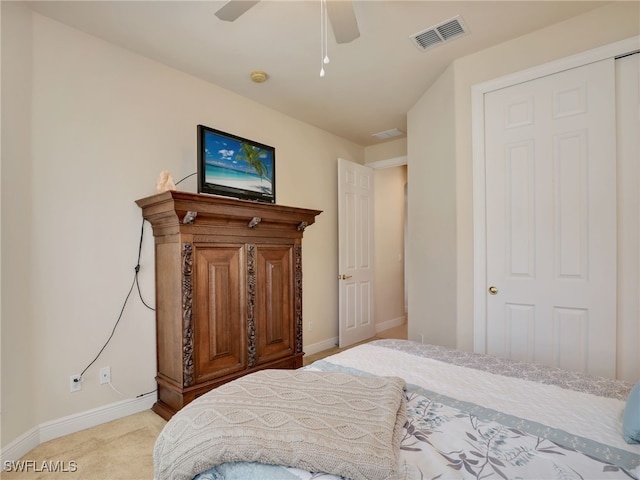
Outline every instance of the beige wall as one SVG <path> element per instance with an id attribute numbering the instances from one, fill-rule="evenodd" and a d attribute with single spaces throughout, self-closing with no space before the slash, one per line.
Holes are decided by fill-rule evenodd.
<path id="1" fill-rule="evenodd" d="M 34 374 L 36 366 L 34 351 L 37 334 L 32 322 L 32 291 L 30 281 L 34 265 L 31 254 L 32 250 L 32 191 L 30 143 L 32 58 L 31 53 L 31 24 L 29 11 L 22 2 L 2 2 L 2 48 L 1 53 L 2 63 L 1 78 L 2 116 L 1 181 L 0 185 L 2 229 L 1 245 L 2 285 L 0 302 L 1 308 L 1 354 L 0 367 L 2 415 L 0 419 L 2 445 L 32 427 L 35 419 L 35 387 Z"/>
<path id="2" fill-rule="evenodd" d="M 640 5 L 636 2 L 616 2 L 571 19 L 455 61 L 409 112 L 408 138 L 410 254 L 409 291 L 409 335 L 417 340 L 420 333 L 428 333 L 440 343 L 468 350 L 473 349 L 473 233 L 471 107 L 471 87 L 475 84 L 640 34 Z M 433 118 L 439 119 L 444 115 L 444 123 L 453 122 L 451 134 L 431 124 Z M 434 211 L 444 209 L 442 217 Z"/>
<path id="3" fill-rule="evenodd" d="M 43 422 L 107 405 L 124 399 L 97 381 L 99 367 L 110 365 L 114 385 L 130 397 L 155 389 L 155 317 L 133 294 L 112 341 L 95 365 L 86 372 L 82 392 L 69 393 L 68 378 L 88 365 L 108 338 L 132 281 L 140 232 L 141 214 L 134 200 L 154 193 L 158 172 L 167 168 L 177 180 L 196 170 L 196 125 L 200 123 L 276 147 L 277 203 L 323 210 L 316 223 L 306 231 L 303 246 L 305 345 L 337 337 L 337 189 L 336 158 L 341 157 L 363 164 L 364 148 L 267 108 L 228 91 L 129 52 L 36 14 L 31 17 L 23 6 L 2 2 L 3 22 L 22 28 L 3 29 L 3 75 L 9 59 L 19 61 L 20 70 L 11 74 L 12 85 L 3 84 L 3 98 L 19 97 L 2 108 L 3 126 L 17 120 L 18 135 L 7 139 L 3 129 L 3 198 L 2 405 L 3 409 L 2 446 Z M 140 275 L 141 290 L 147 301 L 154 304 L 153 240 L 146 224 Z M 179 186 L 181 190 L 196 191 L 194 176 Z M 15 285 L 9 291 L 7 278 Z M 313 321 L 313 332 L 305 327 Z"/>
<path id="4" fill-rule="evenodd" d="M 365 147 L 365 164 L 369 164 L 371 163 L 404 157 L 407 155 L 407 137 L 402 137 L 397 139 L 371 146 Z"/>
<path id="5" fill-rule="evenodd" d="M 407 180 L 406 165 L 374 170 L 374 195 L 375 255 L 374 317 L 377 331 L 383 330 L 404 323 L 405 319 L 404 304 L 404 255 L 405 187 Z"/>
<path id="6" fill-rule="evenodd" d="M 411 110 L 408 114 L 408 258 L 408 335 L 411 340 L 455 347 L 456 229 L 456 214 L 455 193 L 456 189 L 454 103 L 454 70 L 450 66 Z"/>

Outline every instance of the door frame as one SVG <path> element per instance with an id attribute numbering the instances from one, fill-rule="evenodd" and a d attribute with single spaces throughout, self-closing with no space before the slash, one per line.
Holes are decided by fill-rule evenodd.
<path id="1" fill-rule="evenodd" d="M 640 35 L 537 66 L 472 86 L 472 147 L 473 169 L 473 215 L 474 269 L 474 319 L 473 350 L 477 353 L 486 353 L 486 311 L 487 266 L 486 261 L 486 200 L 485 147 L 484 96 L 489 92 L 598 61 L 627 54 L 640 49 Z"/>
<path id="2" fill-rule="evenodd" d="M 389 158 L 359 165 L 372 169 L 374 173 L 378 170 L 406 165 L 408 164 L 408 159 L 405 154 L 404 156 Z M 338 287 L 339 291 L 339 311 L 338 318 L 339 326 L 338 345 L 341 346 L 343 336 L 342 327 L 343 323 L 342 298 L 341 290 L 343 281 L 339 279 Z M 342 231 L 341 233 L 342 224 L 339 218 L 338 224 L 338 257 L 338 268 L 339 276 L 347 270 L 342 268 L 341 263 L 342 256 L 341 247 Z M 338 210 L 340 210 L 343 199 L 339 183 L 338 188 Z M 338 156 L 338 171 L 340 171 L 340 162 L 346 162 L 357 163 Z M 406 268 L 407 254 L 405 245 L 405 251 L 403 252 L 405 264 L 404 268 L 406 277 Z M 373 245 L 373 254 L 375 258 L 375 242 L 372 237 L 371 241 Z M 405 316 L 406 314 L 406 282 L 405 280 Z M 374 322 L 374 334 L 378 333 L 377 326 Z M 374 230 L 370 234 L 375 238 Z M 406 201 L 406 184 L 405 186 L 405 203 Z M 375 298 L 372 297 L 372 303 L 375 303 Z M 375 313 L 372 305 L 372 315 Z M 406 231 L 405 233 L 405 243 L 406 241 Z M 374 272 L 374 280 L 375 278 L 375 270 Z M 375 215 L 375 211 L 372 213 Z"/>

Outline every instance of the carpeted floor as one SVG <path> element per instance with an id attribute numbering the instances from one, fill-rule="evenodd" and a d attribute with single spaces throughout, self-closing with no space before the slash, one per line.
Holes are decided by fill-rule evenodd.
<path id="1" fill-rule="evenodd" d="M 166 422 L 152 411 L 149 410 L 43 443 L 21 458 L 23 471 L 5 471 L 1 473 L 2 479 L 39 480 L 58 480 L 74 478 L 92 480 L 153 480 L 152 450 L 156 439 Z M 12 469 L 16 469 L 21 466 L 16 462 Z"/>
<path id="2" fill-rule="evenodd" d="M 0 478 L 8 480 L 68 480 L 74 478 L 85 480 L 153 480 L 153 446 L 166 421 L 149 410 L 43 443 L 21 458 L 23 471 L 7 471 L 7 465 L 3 465 L 5 471 L 0 470 Z M 407 338 L 407 324 L 377 334 L 372 340 L 379 338 Z M 317 354 L 304 357 L 306 364 L 340 351 L 337 347 Z M 19 462 L 15 462 L 9 466 L 14 470 L 20 466 Z"/>

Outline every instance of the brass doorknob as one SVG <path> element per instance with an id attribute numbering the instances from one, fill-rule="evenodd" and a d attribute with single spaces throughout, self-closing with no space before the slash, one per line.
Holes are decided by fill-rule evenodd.
<path id="1" fill-rule="evenodd" d="M 490 286 L 488 290 L 489 294 L 494 295 L 496 295 L 498 293 L 498 289 L 494 286 Z"/>
<path id="2" fill-rule="evenodd" d="M 345 280 L 353 277 L 350 275 L 341 274 L 337 277 L 341 280 Z"/>

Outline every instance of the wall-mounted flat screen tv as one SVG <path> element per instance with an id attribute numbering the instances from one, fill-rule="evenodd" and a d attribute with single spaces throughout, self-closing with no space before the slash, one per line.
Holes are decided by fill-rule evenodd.
<path id="1" fill-rule="evenodd" d="M 198 124 L 198 192 L 232 197 L 270 203 L 275 203 L 275 148 L 266 145 Z"/>

